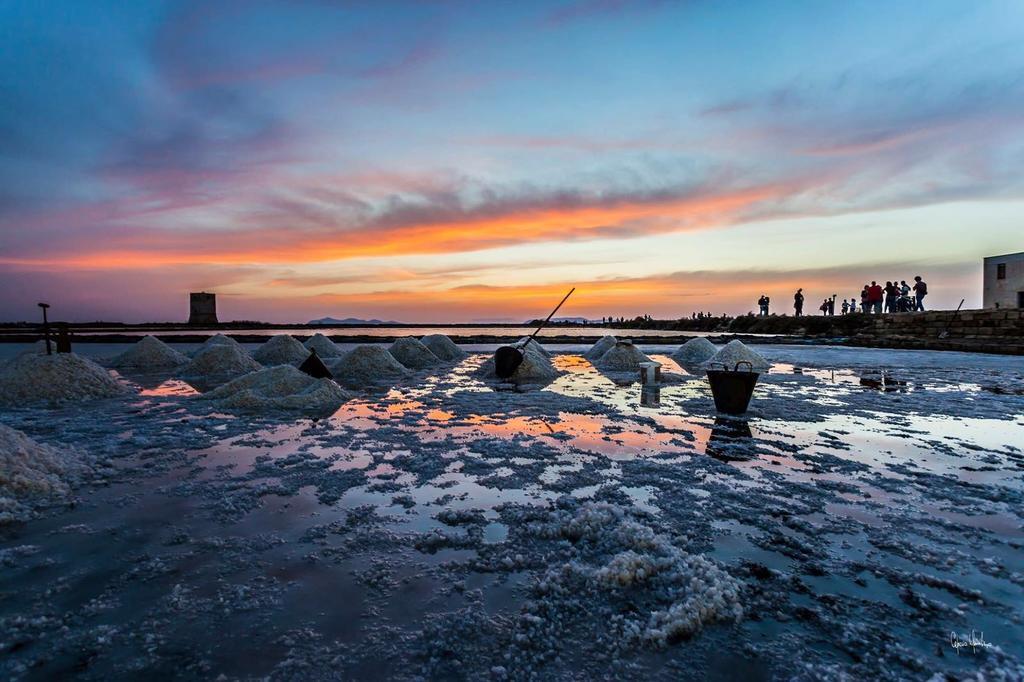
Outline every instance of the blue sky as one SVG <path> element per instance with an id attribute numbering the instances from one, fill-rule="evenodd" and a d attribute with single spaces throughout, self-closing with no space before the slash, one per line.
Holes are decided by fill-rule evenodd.
<path id="1" fill-rule="evenodd" d="M 814 3 L 569 1 L 541 3 L 239 2 L 0 2 L 0 288 L 0 319 L 31 319 L 41 296 L 67 319 L 179 319 L 190 290 L 216 290 L 224 317 L 294 322 L 325 315 L 429 321 L 511 320 L 536 316 L 572 284 L 580 288 L 566 314 L 688 316 L 693 310 L 745 313 L 762 292 L 786 306 L 796 285 L 814 297 L 855 295 L 866 280 L 926 276 L 935 306 L 980 305 L 980 257 L 1024 249 L 1019 218 L 1024 207 L 1024 3 Z"/>

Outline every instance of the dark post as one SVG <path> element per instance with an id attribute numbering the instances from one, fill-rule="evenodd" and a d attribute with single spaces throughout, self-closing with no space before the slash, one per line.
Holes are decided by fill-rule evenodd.
<path id="1" fill-rule="evenodd" d="M 43 322 L 44 336 L 46 343 L 47 354 L 52 355 L 48 322 L 46 310 L 50 307 L 49 304 L 40 302 L 38 305 L 42 309 L 43 315 Z"/>
<path id="2" fill-rule="evenodd" d="M 71 338 L 67 323 L 61 323 L 58 328 L 56 347 L 58 354 L 64 354 L 71 353 Z"/>

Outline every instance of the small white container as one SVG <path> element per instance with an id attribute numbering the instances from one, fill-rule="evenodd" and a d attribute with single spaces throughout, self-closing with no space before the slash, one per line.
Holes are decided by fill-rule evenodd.
<path id="1" fill-rule="evenodd" d="M 654 361 L 640 363 L 640 380 L 642 385 L 648 386 L 659 385 L 661 378 L 661 363 Z"/>

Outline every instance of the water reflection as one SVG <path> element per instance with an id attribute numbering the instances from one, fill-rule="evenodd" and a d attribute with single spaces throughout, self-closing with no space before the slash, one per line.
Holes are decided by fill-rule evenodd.
<path id="1" fill-rule="evenodd" d="M 645 385 L 641 387 L 641 393 L 640 404 L 645 407 L 651 407 L 653 408 L 660 407 L 661 390 L 660 386 Z"/>
<path id="2" fill-rule="evenodd" d="M 717 416 L 707 442 L 706 453 L 710 456 L 723 461 L 745 461 L 753 458 L 755 454 L 751 447 L 752 433 L 747 420 L 723 416 Z"/>

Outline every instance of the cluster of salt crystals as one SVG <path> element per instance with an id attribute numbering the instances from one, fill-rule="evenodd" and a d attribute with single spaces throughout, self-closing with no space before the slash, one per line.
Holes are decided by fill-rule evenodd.
<path id="1" fill-rule="evenodd" d="M 596 361 L 595 366 L 601 369 L 609 371 L 639 371 L 641 363 L 651 362 L 651 359 L 630 342 L 618 342 L 610 348 Z"/>
<path id="2" fill-rule="evenodd" d="M 45 355 L 27 353 L 19 356 L 0 368 L 0 405 L 17 406 L 38 403 L 55 405 L 92 399 L 115 397 L 126 393 L 130 390 L 120 383 L 105 369 L 88 359 L 73 353 Z"/>
<path id="3" fill-rule="evenodd" d="M 410 369 L 416 370 L 430 368 L 441 364 L 442 360 L 420 341 L 412 336 L 396 339 L 389 348 L 389 352 L 403 365 Z"/>
<path id="4" fill-rule="evenodd" d="M 253 358 L 235 341 L 222 336 L 228 342 L 208 340 L 193 356 L 189 363 L 179 371 L 182 377 L 236 377 L 261 369 L 261 365 Z"/>
<path id="5" fill-rule="evenodd" d="M 32 516 L 34 509 L 66 500 L 72 487 L 92 470 L 75 450 L 62 450 L 35 441 L 22 432 L 0 424 L 0 524 L 26 520 Z"/>
<path id="6" fill-rule="evenodd" d="M 343 350 L 327 337 L 321 333 L 318 332 L 307 340 L 303 345 L 307 349 L 311 351 L 315 350 L 320 358 L 330 358 L 341 357 L 343 354 Z"/>
<path id="7" fill-rule="evenodd" d="M 189 358 L 155 337 L 147 335 L 127 350 L 113 359 L 110 364 L 115 368 L 144 370 L 151 369 L 167 369 L 183 365 L 189 362 Z"/>
<path id="8" fill-rule="evenodd" d="M 258 362 L 266 366 L 292 364 L 298 364 L 304 361 L 310 355 L 310 351 L 292 336 L 285 334 L 273 336 L 252 353 L 252 357 Z"/>
<path id="9" fill-rule="evenodd" d="M 361 388 L 395 380 L 409 375 L 409 370 L 403 365 L 386 349 L 377 345 L 367 344 L 357 346 L 341 357 L 326 361 L 326 365 L 338 382 L 348 387 Z"/>
<path id="10" fill-rule="evenodd" d="M 528 350 L 530 349 L 534 350 L 544 356 L 550 358 L 551 354 L 537 339 L 524 336 L 517 341 L 515 345 Z"/>
<path id="11" fill-rule="evenodd" d="M 300 411 L 310 414 L 328 414 L 337 410 L 350 396 L 332 380 L 324 378 L 316 379 L 302 372 L 291 365 L 276 365 L 239 377 L 195 399 L 214 402 L 219 408 L 261 411 Z"/>
<path id="12" fill-rule="evenodd" d="M 644 596 L 665 607 L 651 609 L 648 614 L 638 613 L 633 617 L 623 615 L 618 625 L 628 638 L 634 641 L 662 645 L 675 638 L 693 635 L 706 625 L 717 622 L 741 620 L 743 613 L 741 601 L 743 583 L 730 575 L 713 560 L 683 551 L 649 527 L 630 519 L 619 505 L 591 501 L 574 510 L 557 510 L 551 522 L 530 524 L 529 531 L 542 537 L 597 542 L 616 551 L 608 562 L 596 566 L 577 560 L 552 567 L 537 583 L 539 594 L 564 596 L 573 593 L 573 581 L 580 580 L 599 590 L 644 590 Z M 638 594 L 635 603 L 643 603 Z"/>
<path id="13" fill-rule="evenodd" d="M 698 366 L 712 358 L 718 352 L 718 348 L 705 337 L 695 337 L 687 341 L 678 348 L 671 356 L 680 366 Z"/>
<path id="14" fill-rule="evenodd" d="M 728 370 L 734 370 L 738 362 L 749 362 L 754 372 L 764 372 L 768 370 L 770 365 L 764 357 L 749 348 L 737 339 L 731 341 L 727 344 L 712 357 L 703 364 L 706 369 L 722 369 L 722 365 Z M 749 369 L 746 365 L 742 365 L 738 368 L 742 371 Z"/>
<path id="15" fill-rule="evenodd" d="M 608 350 L 616 345 L 617 341 L 616 337 L 610 335 L 606 335 L 601 338 L 589 349 L 585 352 L 583 357 L 593 362 L 601 358 Z"/>
<path id="16" fill-rule="evenodd" d="M 467 354 L 461 349 L 447 336 L 443 334 L 433 334 L 422 337 L 420 341 L 438 357 L 442 360 L 447 362 L 451 362 L 463 359 Z"/>

